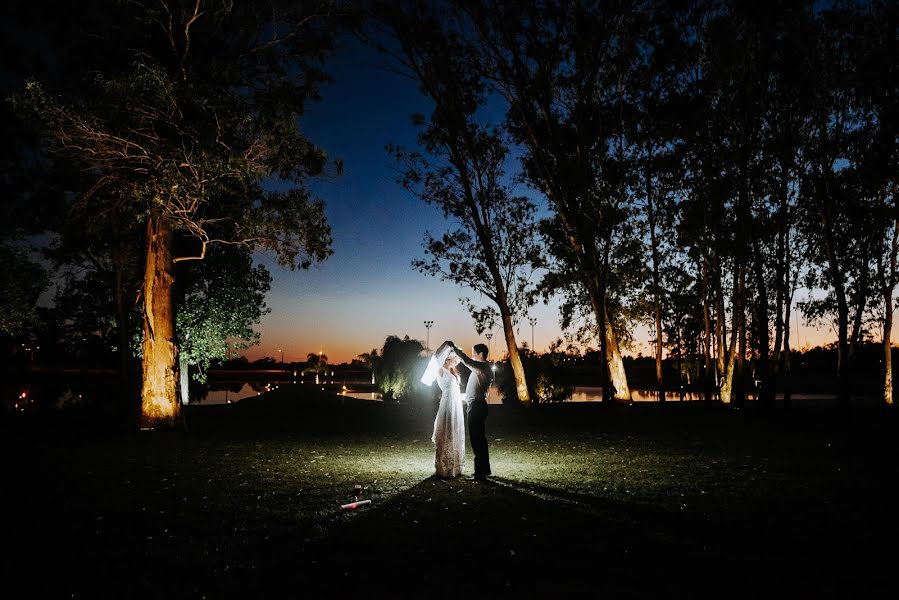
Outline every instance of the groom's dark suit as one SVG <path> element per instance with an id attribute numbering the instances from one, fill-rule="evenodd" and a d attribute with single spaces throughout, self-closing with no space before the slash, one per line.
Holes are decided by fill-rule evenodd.
<path id="1" fill-rule="evenodd" d="M 492 371 L 488 363 L 472 359 L 464 354 L 460 349 L 454 348 L 461 362 L 471 371 L 466 387 L 465 400 L 468 410 L 469 432 L 471 445 L 475 458 L 474 478 L 485 478 L 491 474 L 488 445 L 486 437 L 486 421 L 488 414 L 487 394 L 492 376 Z"/>

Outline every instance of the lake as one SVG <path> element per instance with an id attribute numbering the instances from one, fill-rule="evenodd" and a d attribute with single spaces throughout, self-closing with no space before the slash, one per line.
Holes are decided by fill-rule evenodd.
<path id="1" fill-rule="evenodd" d="M 2 387 L 4 404 L 13 410 L 24 410 L 33 405 L 54 406 L 59 408 L 72 407 L 88 403 L 97 398 L 109 397 L 110 391 L 117 386 L 115 378 L 85 378 L 61 379 L 31 383 L 6 384 Z M 313 381 L 296 383 L 293 379 L 274 378 L 252 380 L 242 379 L 211 381 L 201 394 L 191 399 L 191 405 L 212 405 L 229 404 L 274 390 L 283 385 L 316 385 Z M 372 401 L 382 401 L 381 393 L 372 390 L 370 385 L 349 382 L 345 383 L 330 384 L 321 387 L 331 389 L 343 396 Z M 575 386 L 569 402 L 598 402 L 602 400 L 602 386 Z M 835 395 L 816 393 L 793 393 L 793 400 L 800 403 L 826 406 L 835 405 Z M 657 402 L 658 392 L 649 389 L 633 389 L 632 394 L 633 402 Z M 665 398 L 670 402 L 703 400 L 702 394 L 693 392 L 684 393 L 683 398 L 670 390 Z M 853 401 L 865 404 L 878 404 L 880 399 L 869 396 L 855 396 Z M 492 388 L 488 398 L 489 404 L 502 404 L 502 397 Z M 782 401 L 782 394 L 777 394 L 776 401 Z M 754 396 L 749 393 L 747 400 L 754 401 Z"/>
<path id="2" fill-rule="evenodd" d="M 225 389 L 213 387 L 203 396 L 196 400 L 192 400 L 191 404 L 218 404 L 231 403 L 275 389 L 282 384 L 291 384 L 291 381 L 273 382 L 233 382 Z M 602 402 L 603 388 L 598 386 L 575 386 L 571 397 L 567 402 Z M 794 401 L 812 404 L 834 404 L 835 398 L 833 394 L 810 393 L 793 393 L 792 397 Z M 350 385 L 338 387 L 337 393 L 344 396 L 367 400 L 382 401 L 381 393 L 356 389 Z M 633 402 L 658 402 L 658 391 L 648 389 L 633 389 L 632 394 Z M 701 393 L 685 392 L 682 399 L 675 391 L 667 391 L 666 401 L 701 401 L 705 398 Z M 502 398 L 494 387 L 487 398 L 490 404 L 502 404 Z M 776 394 L 776 401 L 783 401 L 783 394 Z M 861 401 L 874 400 L 866 397 L 855 397 Z M 755 400 L 754 394 L 748 394 L 747 399 L 751 401 Z"/>

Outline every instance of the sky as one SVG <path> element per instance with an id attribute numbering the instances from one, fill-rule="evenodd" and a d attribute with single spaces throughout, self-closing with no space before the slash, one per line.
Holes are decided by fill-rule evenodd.
<path id="1" fill-rule="evenodd" d="M 384 68 L 387 60 L 354 40 L 345 40 L 326 68 L 335 81 L 322 89 L 322 101 L 311 105 L 301 121 L 301 129 L 331 157 L 344 159 L 344 175 L 316 183 L 313 189 L 325 202 L 333 239 L 333 256 L 305 271 L 279 267 L 271 256 L 257 254 L 256 259 L 267 266 L 274 279 L 266 303 L 271 310 L 256 329 L 262 334 L 260 344 L 241 353 L 251 360 L 266 356 L 289 362 L 305 360 L 308 354 L 323 352 L 332 364 L 348 362 L 360 354 L 382 346 L 387 335 L 399 335 L 421 340 L 433 348 L 448 338 L 464 349 L 488 340 L 476 332 L 472 318 L 458 299 L 471 291 L 413 270 L 411 262 L 424 255 L 422 242 L 426 231 L 441 232 L 448 226 L 440 210 L 411 195 L 396 182 L 398 169 L 384 148 L 390 142 L 414 149 L 416 131 L 409 119 L 414 112 L 430 114 L 431 104 L 420 94 L 414 82 Z M 532 307 L 528 316 L 538 319 L 533 331 L 526 317 L 518 326 L 517 342 L 535 346 L 540 352 L 561 335 L 557 301 Z M 814 330 L 801 322 L 792 346 L 816 345 L 836 338 L 831 332 Z M 627 354 L 650 353 L 646 328 L 639 326 L 634 333 L 639 345 Z M 491 356 L 499 358 L 506 350 L 500 327 L 492 330 Z M 430 331 L 423 325 L 426 320 L 434 321 Z"/>
<path id="2" fill-rule="evenodd" d="M 418 272 L 410 265 L 414 259 L 424 257 L 422 242 L 426 231 L 441 232 L 449 226 L 439 209 L 411 195 L 396 182 L 397 166 L 384 148 L 390 142 L 414 149 L 416 132 L 409 119 L 414 112 L 430 114 L 431 104 L 419 92 L 414 82 L 384 68 L 388 59 L 352 40 L 346 40 L 326 68 L 335 81 L 322 90 L 323 101 L 310 105 L 301 122 L 301 129 L 331 157 L 344 159 L 344 175 L 315 183 L 314 190 L 326 202 L 326 211 L 332 231 L 334 255 L 306 271 L 280 268 L 271 256 L 257 254 L 255 258 L 269 269 L 274 280 L 266 302 L 271 310 L 256 329 L 261 332 L 261 344 L 242 353 L 251 359 L 267 356 L 287 361 L 304 360 L 309 353 L 324 352 L 332 363 L 345 362 L 381 346 L 388 335 L 409 336 L 434 346 L 449 338 L 464 348 L 489 340 L 477 334 L 472 318 L 458 299 L 471 291 Z M 539 350 L 561 335 L 558 325 L 558 304 L 534 306 L 528 315 L 538 319 L 532 337 Z M 495 328 L 490 345 L 497 356 L 505 351 L 501 328 Z M 519 326 L 520 342 L 531 344 L 531 325 L 526 319 Z M 429 333 L 424 324 L 426 320 L 434 321 Z"/>

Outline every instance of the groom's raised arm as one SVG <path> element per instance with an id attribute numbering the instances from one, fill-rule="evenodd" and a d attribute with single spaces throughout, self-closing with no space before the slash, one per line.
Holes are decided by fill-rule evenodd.
<path id="1" fill-rule="evenodd" d="M 467 367 L 472 370 L 479 370 L 483 369 L 484 364 L 479 361 L 475 361 L 468 356 L 459 348 L 452 342 L 449 342 L 451 345 L 455 353 L 463 364 Z"/>

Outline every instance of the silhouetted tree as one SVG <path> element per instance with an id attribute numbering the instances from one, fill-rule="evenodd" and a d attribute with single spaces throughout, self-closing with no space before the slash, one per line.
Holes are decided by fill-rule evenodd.
<path id="1" fill-rule="evenodd" d="M 481 307 L 467 298 L 463 299 L 476 322 L 478 332 L 491 328 L 497 319 L 501 323 L 516 384 L 516 395 L 521 404 L 530 405 L 529 389 L 515 338 L 515 325 L 532 303 L 533 274 L 543 263 L 535 229 L 536 206 L 528 198 L 512 193 L 504 167 L 509 153 L 501 128 L 482 125 L 480 111 L 487 100 L 487 90 L 479 74 L 470 68 L 474 57 L 467 52 L 467 47 L 445 25 L 450 15 L 439 11 L 431 12 L 422 2 L 409 2 L 400 10 L 384 5 L 378 15 L 399 46 L 393 57 L 436 105 L 428 121 L 419 115 L 414 119 L 425 128 L 417 140 L 426 154 L 390 147 L 404 168 L 401 184 L 420 198 L 439 207 L 456 227 L 438 238 L 427 232 L 424 244 L 428 258 L 414 261 L 413 265 L 423 272 L 474 290 L 490 300 L 493 306 Z"/>
<path id="2" fill-rule="evenodd" d="M 583 290 L 592 312 L 602 352 L 605 396 L 629 401 L 631 396 L 618 345 L 618 337 L 609 314 L 608 298 L 617 292 L 608 285 L 616 231 L 627 216 L 626 171 L 622 116 L 627 102 L 622 84 L 639 51 L 637 42 L 642 12 L 621 10 L 617 5 L 552 2 L 534 3 L 464 2 L 480 49 L 477 64 L 508 104 L 508 122 L 515 141 L 523 147 L 522 163 L 528 183 L 547 197 L 567 245 L 556 247 L 559 260 L 570 265 L 570 270 Z"/>

